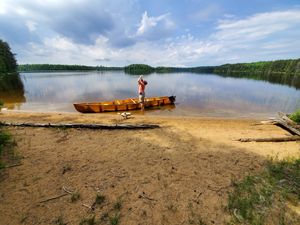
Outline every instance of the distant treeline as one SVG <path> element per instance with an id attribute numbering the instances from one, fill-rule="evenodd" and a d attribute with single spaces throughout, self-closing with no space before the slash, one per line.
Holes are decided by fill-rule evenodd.
<path id="1" fill-rule="evenodd" d="M 134 64 L 124 67 L 125 74 L 126 73 L 135 75 L 140 74 L 148 74 L 156 72 L 157 73 L 165 73 L 184 72 L 205 73 L 212 73 L 215 67 L 193 67 L 189 68 L 171 67 L 152 67 L 148 65 L 144 64 Z"/>
<path id="2" fill-rule="evenodd" d="M 300 59 L 293 59 L 289 60 L 282 60 L 261 62 L 247 63 L 230 64 L 226 64 L 219 66 L 211 66 L 189 67 L 184 68 L 180 67 L 152 67 L 148 65 L 142 64 L 133 64 L 125 67 L 125 72 L 131 74 L 147 74 L 155 72 L 158 73 L 188 72 L 199 73 L 212 73 L 225 75 L 236 76 L 236 75 L 240 76 L 244 74 L 245 76 L 260 75 L 266 77 L 271 75 L 278 74 L 274 76 L 283 76 L 287 74 L 290 76 L 300 76 Z"/>
<path id="3" fill-rule="evenodd" d="M 125 68 L 121 67 L 112 67 L 98 66 L 94 66 L 74 65 L 70 65 L 52 64 L 24 64 L 18 66 L 18 71 L 21 72 L 37 72 L 42 71 L 40 72 L 47 71 L 107 71 L 118 70 L 122 70 Z"/>
<path id="4" fill-rule="evenodd" d="M 298 89 L 300 88 L 300 59 L 289 60 L 283 60 L 260 62 L 249 63 L 227 64 L 219 66 L 214 68 L 213 73 L 222 75 L 223 76 L 233 77 L 246 78 L 260 80 L 264 80 L 268 81 L 272 83 L 284 84 L 295 87 Z"/>
<path id="5" fill-rule="evenodd" d="M 271 74 L 280 74 L 282 75 L 287 74 L 296 75 L 300 75 L 300 59 L 293 59 L 289 60 L 282 60 L 261 62 L 247 63 L 230 64 L 226 64 L 219 66 L 211 66 L 189 67 L 181 68 L 183 67 L 152 67 L 148 65 L 144 64 L 132 64 L 128 66 L 122 67 L 89 66 L 79 65 L 71 65 L 49 64 L 26 64 L 18 66 L 18 71 L 22 72 L 37 71 L 94 71 L 123 70 L 129 74 L 138 74 L 163 73 L 183 72 L 204 73 L 212 73 L 235 76 L 237 73 L 240 77 L 241 74 L 249 75 L 258 74 L 268 76 Z"/>
<path id="6" fill-rule="evenodd" d="M 223 74 L 232 75 L 236 73 L 259 74 L 270 74 L 274 73 L 279 74 L 296 74 L 300 75 L 300 59 L 296 59 L 292 60 L 293 59 L 289 60 L 283 60 L 269 61 L 261 62 L 245 63 L 231 64 L 227 64 L 215 67 L 213 72 Z"/>
<path id="7" fill-rule="evenodd" d="M 3 74 L 16 72 L 17 68 L 17 63 L 14 54 L 12 53 L 10 48 L 8 44 L 0 39 L 0 74 Z"/>
<path id="8" fill-rule="evenodd" d="M 135 75 L 140 74 L 150 74 L 155 72 L 155 68 L 145 64 L 131 64 L 131 65 L 124 67 L 125 74 L 126 73 Z"/>

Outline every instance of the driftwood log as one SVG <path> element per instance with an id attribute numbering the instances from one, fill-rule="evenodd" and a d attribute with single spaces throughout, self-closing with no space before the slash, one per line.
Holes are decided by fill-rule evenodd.
<path id="1" fill-rule="evenodd" d="M 281 112 L 279 112 L 277 118 L 271 119 L 267 121 L 262 121 L 261 124 L 270 124 L 278 126 L 282 128 L 292 134 L 293 136 L 278 137 L 268 138 L 244 138 L 238 139 L 238 141 L 245 142 L 276 142 L 295 141 L 300 141 L 300 125 L 299 125 L 293 121 L 285 114 Z"/>
<path id="2" fill-rule="evenodd" d="M 244 138 L 238 139 L 238 141 L 243 142 L 278 142 L 295 141 L 300 141 L 300 136 L 296 135 L 292 136 L 282 137 L 264 138 Z"/>
<path id="3" fill-rule="evenodd" d="M 159 125 L 151 124 L 87 124 L 75 123 L 73 124 L 69 123 L 65 124 L 45 123 L 16 123 L 4 122 L 0 122 L 0 126 L 10 126 L 29 127 L 37 127 L 56 128 L 78 128 L 97 129 L 150 129 L 157 128 L 161 127 Z"/>
<path id="4" fill-rule="evenodd" d="M 284 129 L 290 133 L 294 135 L 296 135 L 300 136 L 300 126 L 293 121 L 289 118 L 286 115 L 286 114 L 279 112 L 278 114 L 278 118 L 277 118 L 273 120 L 273 124 L 278 126 Z"/>

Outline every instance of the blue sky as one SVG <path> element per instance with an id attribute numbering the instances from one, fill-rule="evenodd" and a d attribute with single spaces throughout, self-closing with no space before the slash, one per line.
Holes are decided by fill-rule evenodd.
<path id="1" fill-rule="evenodd" d="M 214 0 L 79 0 L 0 0 L 0 38 L 8 42 L 16 56 L 19 64 L 26 63 L 48 63 L 122 66 L 134 63 L 145 63 L 154 66 L 193 66 L 216 65 L 227 63 L 246 62 L 295 58 L 300 58 L 300 0 Z"/>

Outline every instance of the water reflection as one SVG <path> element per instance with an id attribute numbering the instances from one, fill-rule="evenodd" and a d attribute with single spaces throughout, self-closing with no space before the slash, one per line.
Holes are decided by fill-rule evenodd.
<path id="1" fill-rule="evenodd" d="M 300 76 L 293 74 L 272 73 L 256 73 L 251 74 L 245 73 L 236 73 L 232 72 L 230 75 L 226 75 L 220 74 L 220 76 L 227 77 L 243 78 L 257 80 L 267 81 L 274 84 L 281 84 L 286 85 L 291 87 L 295 87 L 296 89 L 300 89 Z"/>
<path id="2" fill-rule="evenodd" d="M 210 74 L 178 73 L 171 73 L 167 74 L 152 74 L 145 77 L 149 84 L 146 91 L 146 96 L 176 95 L 176 109 L 152 110 L 146 112 L 152 114 L 199 115 L 219 116 L 228 116 L 260 114 L 272 115 L 278 111 L 291 112 L 300 107 L 300 91 L 295 88 L 263 81 L 226 77 Z M 78 102 L 107 101 L 108 100 L 137 97 L 137 76 L 127 75 L 121 71 L 111 72 L 102 73 L 92 72 L 82 72 L 78 73 L 74 72 L 54 73 L 25 73 L 21 75 L 25 88 L 26 103 L 21 105 L 20 109 L 39 111 L 75 111 L 71 103 Z"/>
<path id="3" fill-rule="evenodd" d="M 0 100 L 4 102 L 4 107 L 6 107 L 10 109 L 21 109 L 22 104 L 26 102 L 26 99 L 24 95 L 24 86 L 19 74 L 15 73 L 16 74 L 0 74 Z"/>

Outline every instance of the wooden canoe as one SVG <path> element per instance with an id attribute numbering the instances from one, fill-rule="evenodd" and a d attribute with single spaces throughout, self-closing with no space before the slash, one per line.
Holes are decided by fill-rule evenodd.
<path id="1" fill-rule="evenodd" d="M 75 103 L 74 106 L 76 110 L 82 113 L 97 113 L 106 112 L 121 111 L 134 110 L 141 109 L 141 104 L 140 104 L 138 99 L 136 98 L 128 98 L 130 99 L 120 100 L 116 100 L 108 102 L 104 102 L 84 103 Z M 145 108 L 147 108 L 165 105 L 173 105 L 175 101 L 176 97 L 176 96 L 165 96 L 161 97 L 155 97 L 145 98 Z"/>

